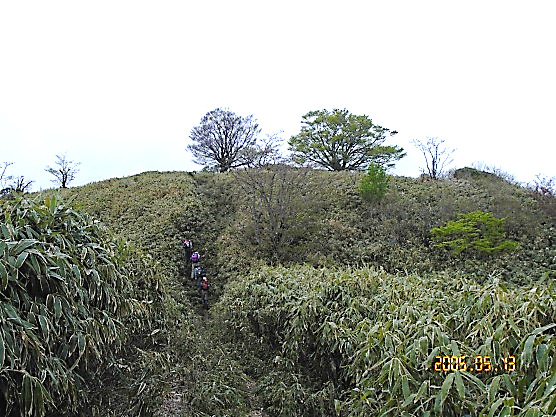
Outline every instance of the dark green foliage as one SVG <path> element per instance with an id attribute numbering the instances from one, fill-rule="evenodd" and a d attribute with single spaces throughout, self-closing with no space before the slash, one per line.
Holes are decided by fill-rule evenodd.
<path id="1" fill-rule="evenodd" d="M 359 188 L 359 191 L 363 199 L 367 201 L 379 201 L 383 199 L 388 189 L 388 177 L 384 168 L 376 163 L 371 163 L 366 173 L 361 180 Z"/>
<path id="2" fill-rule="evenodd" d="M 0 415 L 42 416 L 56 409 L 56 415 L 85 414 L 83 406 L 94 404 L 95 398 L 83 394 L 84 390 L 90 389 L 115 362 L 128 341 L 127 328 L 136 335 L 140 335 L 156 317 L 151 310 L 156 307 L 161 315 L 158 278 L 146 262 L 137 257 L 126 245 L 113 241 L 101 226 L 88 215 L 78 213 L 54 196 L 45 200 L 30 200 L 19 197 L 2 203 L 0 217 Z M 137 286 L 141 286 L 144 291 L 136 291 Z M 134 404 L 128 404 L 131 410 Z"/>
<path id="3" fill-rule="evenodd" d="M 289 139 L 289 146 L 294 161 L 303 164 L 320 167 L 334 171 L 354 170 L 365 169 L 372 161 L 384 165 L 391 166 L 405 155 L 401 147 L 384 145 L 385 139 L 398 133 L 374 124 L 368 116 L 362 115 L 353 115 L 347 110 L 334 109 L 331 113 L 327 110 L 311 111 L 303 116 L 301 132 Z"/>
<path id="4" fill-rule="evenodd" d="M 434 246 L 442 248 L 446 247 L 450 248 L 454 254 L 458 254 L 462 252 L 467 252 L 485 254 L 492 254 L 507 250 L 512 250 L 516 249 L 518 245 L 516 241 L 506 240 L 506 233 L 504 229 L 505 218 L 497 218 L 491 213 L 478 210 L 464 214 L 459 214 L 459 219 L 450 221 L 444 226 L 431 229 L 432 237 L 437 242 Z"/>

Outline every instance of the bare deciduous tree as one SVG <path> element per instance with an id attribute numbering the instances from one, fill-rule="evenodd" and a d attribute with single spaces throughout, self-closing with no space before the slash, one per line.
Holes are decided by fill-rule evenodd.
<path id="1" fill-rule="evenodd" d="M 5 197 L 9 195 L 12 191 L 24 193 L 24 192 L 28 192 L 33 181 L 25 181 L 24 176 L 15 177 L 11 175 L 6 175 L 7 168 L 14 164 L 10 162 L 2 162 L 2 165 L 0 169 L 0 197 Z"/>
<path id="2" fill-rule="evenodd" d="M 277 134 L 267 136 L 267 138 L 262 140 L 250 147 L 244 149 L 241 153 L 240 160 L 245 167 L 252 168 L 259 168 L 272 165 L 285 163 L 285 158 L 283 158 L 280 152 L 279 147 L 282 141 Z"/>
<path id="3" fill-rule="evenodd" d="M 422 172 L 428 174 L 431 179 L 438 179 L 446 167 L 453 162 L 451 155 L 456 149 L 449 149 L 442 146 L 446 140 L 435 137 L 427 137 L 426 141 L 414 139 L 412 142 L 424 155 L 426 163 L 426 173 L 423 168 Z"/>
<path id="4" fill-rule="evenodd" d="M 308 217 L 309 208 L 307 199 L 303 197 L 307 190 L 305 179 L 308 169 L 297 169 L 284 164 L 270 164 L 262 167 L 238 171 L 234 175 L 245 193 L 247 209 L 250 215 L 249 221 L 246 225 L 246 235 L 248 239 L 264 258 L 271 262 L 285 261 L 292 246 L 296 244 L 307 235 L 309 222 Z"/>
<path id="5" fill-rule="evenodd" d="M 215 164 L 220 172 L 225 172 L 238 167 L 247 165 L 245 153 L 256 145 L 257 137 L 260 132 L 259 126 L 253 116 L 241 117 L 230 111 L 219 108 L 207 113 L 201 120 L 201 124 L 193 128 L 190 134 L 190 139 L 194 142 L 187 147 L 196 158 L 195 162 L 204 165 Z"/>
<path id="6" fill-rule="evenodd" d="M 22 193 L 24 193 L 29 192 L 31 184 L 35 181 L 26 181 L 24 177 L 25 176 L 19 176 L 14 178 L 11 187 L 14 191 Z"/>
<path id="7" fill-rule="evenodd" d="M 74 180 L 76 175 L 79 170 L 77 166 L 81 164 L 68 160 L 66 154 L 62 155 L 56 155 L 57 159 L 56 163 L 57 167 L 53 168 L 49 166 L 44 170 L 56 177 L 52 182 L 59 184 L 63 188 L 67 188 L 70 182 Z"/>
<path id="8" fill-rule="evenodd" d="M 556 196 L 556 177 L 552 177 L 552 178 L 545 176 L 541 174 L 537 174 L 533 183 L 529 187 L 536 193 L 543 196 L 547 196 L 552 197 Z"/>
<path id="9" fill-rule="evenodd" d="M 11 162 L 2 162 L 2 165 L 0 169 L 0 195 L 3 196 L 7 194 L 11 191 L 11 187 L 8 186 L 8 182 L 12 180 L 14 178 L 13 177 L 6 174 L 7 168 L 14 164 Z"/>

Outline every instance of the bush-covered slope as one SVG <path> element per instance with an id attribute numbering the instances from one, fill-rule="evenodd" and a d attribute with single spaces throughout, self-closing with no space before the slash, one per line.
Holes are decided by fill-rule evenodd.
<path id="1" fill-rule="evenodd" d="M 115 373 L 112 368 L 130 353 L 138 354 L 134 347 L 147 345 L 149 340 L 143 340 L 164 318 L 164 298 L 156 269 L 124 243 L 113 240 L 105 229 L 89 216 L 75 211 L 54 197 L 43 200 L 32 200 L 18 197 L 0 204 L 0 414 L 8 416 L 79 415 L 112 414 L 101 405 L 122 394 L 127 400 L 122 404 L 124 409 L 137 411 L 145 406 L 145 397 L 140 396 L 130 399 L 135 386 L 143 382 L 140 376 L 134 375 L 121 392 L 103 390 L 103 382 L 124 376 L 125 371 Z M 147 391 L 152 395 L 158 391 L 155 386 Z"/>
<path id="2" fill-rule="evenodd" d="M 184 235 L 190 236 L 193 232 L 190 228 L 202 222 L 203 209 L 200 202 L 195 196 L 194 180 L 186 173 L 169 173 L 148 172 L 138 175 L 124 178 L 108 180 L 61 191 L 73 198 L 77 207 L 99 219 L 119 236 L 131 242 L 153 257 L 169 275 L 174 275 L 178 272 L 176 267 L 182 259 L 178 258 L 182 253 L 178 250 Z"/>
<path id="3" fill-rule="evenodd" d="M 183 260 L 179 244 L 184 237 L 192 238 L 198 248 L 207 254 L 206 262 L 221 272 L 220 277 L 233 276 L 245 268 L 235 266 L 238 262 L 247 265 L 257 260 L 286 264 L 301 262 L 322 265 L 371 263 L 392 272 L 403 271 L 423 272 L 448 269 L 464 271 L 483 280 L 495 271 L 508 281 L 521 282 L 540 278 L 544 273 L 556 270 L 556 218 L 550 214 L 554 200 L 541 201 L 529 191 L 494 175 L 467 168 L 455 172 L 451 177 L 437 181 L 423 181 L 402 177 L 390 177 L 390 186 L 385 198 L 379 202 L 366 202 L 358 195 L 359 173 L 311 171 L 304 172 L 282 169 L 221 174 L 168 172 L 150 172 L 130 177 L 105 181 L 63 191 L 75 198 L 75 203 L 84 210 L 99 218 L 120 236 L 132 242 L 161 263 L 162 269 L 171 277 L 178 277 Z M 456 256 L 432 246 L 431 229 L 445 224 L 459 214 L 482 210 L 504 219 L 508 238 L 519 242 L 518 250 L 494 256 Z"/>
<path id="4" fill-rule="evenodd" d="M 544 362 L 543 345 L 553 349 L 553 327 L 540 331 L 547 319 L 554 322 L 553 283 L 556 266 L 554 199 L 541 199 L 499 177 L 467 169 L 439 181 L 419 181 L 411 178 L 389 177 L 389 189 L 382 201 L 366 202 L 357 194 L 361 174 L 300 170 L 280 166 L 269 169 L 220 174 L 206 173 L 147 173 L 64 190 L 77 207 L 100 218 L 106 225 L 155 260 L 166 279 L 173 298 L 167 300 L 170 314 L 157 330 L 158 345 L 146 350 L 153 357 L 166 358 L 164 363 L 138 361 L 135 366 L 143 378 L 136 391 L 152 389 L 158 380 L 168 395 L 162 415 L 247 415 L 251 408 L 263 404 L 267 415 L 335 415 L 337 407 L 341 415 L 375 415 L 379 410 L 420 415 L 427 409 L 437 415 L 464 415 L 471 406 L 497 415 L 512 404 L 498 401 L 505 395 L 519 405 L 552 409 L 545 396 L 554 375 L 553 363 Z M 516 251 L 497 254 L 456 254 L 434 246 L 430 230 L 457 218 L 458 214 L 480 210 L 505 219 L 506 238 L 519 242 Z M 530 359 L 531 365 L 508 377 L 473 373 L 463 381 L 465 393 L 461 401 L 461 379 L 422 368 L 435 348 L 449 356 L 453 341 L 461 352 L 471 355 L 489 348 L 498 356 L 500 346 L 517 350 L 516 358 Z M 204 262 L 213 284 L 211 304 L 223 295 L 216 314 L 197 316 L 191 306 L 198 293 L 187 279 L 180 243 L 184 237 L 192 238 L 197 248 L 207 255 Z M 377 384 L 388 388 L 387 392 L 371 390 Z M 283 265 L 269 270 L 264 264 Z M 302 262 L 313 266 L 297 267 Z"/>
<path id="5" fill-rule="evenodd" d="M 231 338 L 245 350 L 258 352 L 274 362 L 275 368 L 261 378 L 261 391 L 271 416 L 332 416 L 425 415 L 448 416 L 479 415 L 554 415 L 556 408 L 556 360 L 556 288 L 554 280 L 520 288 L 507 287 L 497 279 L 481 285 L 463 276 L 443 274 L 411 275 L 392 275 L 369 268 L 356 269 L 348 268 L 320 269 L 304 266 L 285 268 L 264 268 L 232 283 L 218 305 L 218 311 L 232 334 Z M 451 366 L 459 372 L 445 371 Z"/>
<path id="6" fill-rule="evenodd" d="M 541 201 L 530 191 L 507 182 L 493 175 L 469 175 L 476 170 L 466 169 L 467 176 L 456 175 L 442 180 L 421 182 L 415 179 L 400 177 L 390 177 L 390 187 L 384 199 L 378 202 L 366 202 L 358 195 L 359 173 L 336 173 L 310 170 L 299 180 L 299 175 L 283 170 L 260 172 L 242 180 L 258 182 L 256 187 L 241 187 L 241 174 L 217 174 L 205 181 L 205 188 L 214 189 L 220 184 L 226 184 L 214 198 L 235 213 L 221 229 L 215 250 L 224 269 L 230 269 L 226 262 L 231 258 L 246 264 L 259 259 L 272 263 L 290 264 L 306 261 L 316 266 L 341 264 L 356 265 L 367 263 L 382 267 L 391 272 L 463 271 L 482 281 L 495 272 L 505 280 L 518 283 L 541 278 L 546 273 L 554 274 L 556 267 L 556 218 L 552 216 L 549 208 L 556 205 L 556 199 Z M 514 251 L 488 256 L 453 255 L 447 250 L 434 247 L 431 237 L 431 228 L 442 226 L 462 213 L 477 211 L 489 212 L 499 218 L 504 218 L 507 238 L 518 242 L 518 248 Z M 289 198 L 282 196 L 285 189 Z M 231 268 L 230 273 L 234 274 L 238 271 Z M 234 205 L 228 204 L 232 197 Z"/>

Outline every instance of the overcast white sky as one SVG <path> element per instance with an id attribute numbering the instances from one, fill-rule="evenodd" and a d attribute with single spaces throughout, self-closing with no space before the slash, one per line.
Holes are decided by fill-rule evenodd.
<path id="1" fill-rule="evenodd" d="M 311 110 L 341 108 L 371 117 L 375 123 L 399 132 L 394 143 L 407 148 L 408 156 L 397 164 L 396 175 L 417 176 L 424 160 L 409 140 L 437 135 L 456 149 L 454 167 L 462 167 L 478 161 L 504 169 L 522 181 L 531 181 L 537 173 L 556 176 L 556 40 L 556 1 L 331 1 L 116 1 L 1 1 L 0 5 L 0 161 L 11 161 L 10 173 L 35 180 L 33 190 L 53 186 L 44 168 L 61 152 L 82 163 L 74 185 L 151 170 L 198 170 L 186 149 L 189 133 L 206 112 L 221 106 L 243 116 L 254 114 L 266 134 L 282 131 L 285 139 L 299 132 L 301 116 Z"/>

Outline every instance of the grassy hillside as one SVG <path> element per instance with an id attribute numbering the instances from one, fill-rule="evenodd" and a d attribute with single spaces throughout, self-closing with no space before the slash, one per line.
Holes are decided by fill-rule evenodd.
<path id="1" fill-rule="evenodd" d="M 277 184 L 263 183 L 260 189 L 274 191 L 269 206 L 291 204 L 291 218 L 279 231 L 283 236 L 278 249 L 280 258 L 272 258 L 260 248 L 265 245 L 265 227 L 269 220 L 261 209 L 256 222 L 250 206 L 260 206 L 258 199 L 253 202 L 249 193 L 238 181 L 239 175 L 202 173 L 196 174 L 173 172 L 163 173 L 151 172 L 120 179 L 114 179 L 62 191 L 74 198 L 77 206 L 101 220 L 119 236 L 128 240 L 156 259 L 170 276 L 178 276 L 182 260 L 179 243 L 186 236 L 194 240 L 197 248 L 206 253 L 208 263 L 219 259 L 219 267 L 226 268 L 226 257 L 246 258 L 250 262 L 258 259 L 285 264 L 308 262 L 316 266 L 342 263 L 352 265 L 368 263 L 385 268 L 389 272 L 409 271 L 414 272 L 451 269 L 462 270 L 484 278 L 495 272 L 510 281 L 526 281 L 556 269 L 555 233 L 556 221 L 545 202 L 538 199 L 528 190 L 514 185 L 497 176 L 468 168 L 459 171 L 449 179 L 422 182 L 411 178 L 391 177 L 389 190 L 384 200 L 378 203 L 367 203 L 356 192 L 361 173 L 306 172 L 301 180 L 284 174 L 278 179 L 294 183 L 290 190 L 295 199 L 286 201 L 279 200 Z M 496 257 L 458 257 L 432 246 L 430 228 L 441 226 L 458 214 L 475 210 L 489 211 L 498 217 L 505 217 L 508 236 L 520 243 L 517 251 Z M 254 224 L 263 230 L 255 237 Z"/>
<path id="2" fill-rule="evenodd" d="M 384 200 L 375 204 L 363 201 L 356 190 L 362 174 L 313 171 L 305 174 L 301 181 L 290 173 L 277 173 L 271 180 L 268 173 L 260 173 L 268 177 L 255 191 L 239 186 L 233 175 L 220 174 L 204 181 L 211 181 L 210 185 L 226 183 L 227 187 L 211 198 L 223 199 L 219 204 L 236 212 L 219 236 L 221 243 L 216 251 L 220 255 L 242 257 L 244 262 L 260 259 L 272 263 L 291 264 L 307 262 L 315 266 L 344 264 L 351 265 L 373 264 L 393 273 L 398 272 L 463 271 L 481 281 L 494 274 L 499 275 L 505 280 L 518 283 L 537 279 L 556 270 L 556 218 L 549 209 L 554 206 L 554 201 L 539 200 L 530 192 L 493 175 L 465 168 L 449 179 L 421 182 L 411 178 L 391 177 L 389 190 Z M 476 210 L 492 212 L 495 216 L 506 218 L 507 236 L 520 244 L 516 251 L 495 256 L 454 256 L 448 251 L 433 247 L 430 230 L 456 218 L 457 214 Z M 293 184 L 288 191 L 295 196 L 291 199 L 280 199 L 281 181 Z M 271 221 L 280 222 L 281 227 L 270 229 Z M 273 247 L 273 236 L 278 234 L 279 244 Z M 234 206 L 229 206 L 230 195 L 235 197 Z M 287 212 L 287 219 L 281 218 L 280 212 Z"/>
<path id="3" fill-rule="evenodd" d="M 452 177 L 433 182 L 393 176 L 385 199 L 375 203 L 364 201 L 356 191 L 362 174 L 297 170 L 282 166 L 272 169 L 221 174 L 209 173 L 153 172 L 95 183 L 62 191 L 64 198 L 72 198 L 75 207 L 100 219 L 118 237 L 129 241 L 145 256 L 153 259 L 164 281 L 167 293 L 165 319 L 156 331 L 156 340 L 143 351 L 151 360 L 134 363 L 142 379 L 135 392 L 145 392 L 154 383 L 166 396 L 151 398 L 161 415 L 219 415 L 242 416 L 269 415 L 424 415 L 465 415 L 465 410 L 482 410 L 493 415 L 520 414 L 539 415 L 554 408 L 545 398 L 554 385 L 555 363 L 543 353 L 554 350 L 554 317 L 553 284 L 556 268 L 554 199 L 541 198 L 497 176 L 470 169 L 457 170 Z M 434 246 L 429 232 L 462 214 L 480 209 L 505 219 L 507 237 L 520 243 L 516 251 L 490 255 L 471 253 L 454 254 Z M 513 374 L 452 375 L 429 370 L 428 363 L 437 353 L 449 355 L 455 348 L 469 356 L 490 353 L 494 357 L 515 352 L 519 369 Z M 211 304 L 222 299 L 207 315 L 199 308 L 196 288 L 187 278 L 180 244 L 185 236 L 194 240 L 197 249 L 206 254 L 205 265 L 213 285 Z M 121 399 L 115 408 L 120 416 L 126 404 Z M 140 411 L 148 416 L 149 406 Z"/>

